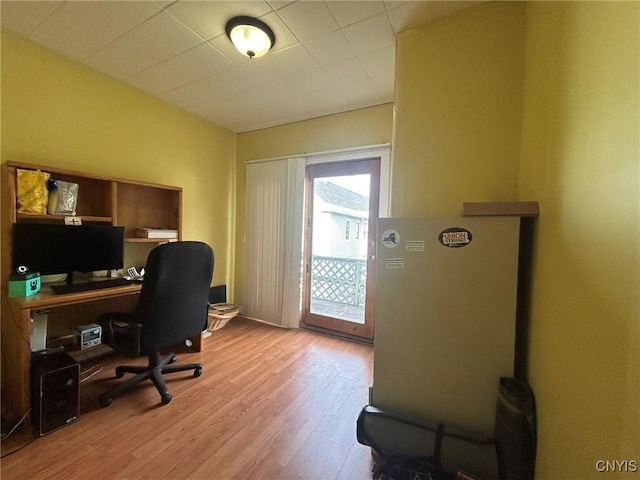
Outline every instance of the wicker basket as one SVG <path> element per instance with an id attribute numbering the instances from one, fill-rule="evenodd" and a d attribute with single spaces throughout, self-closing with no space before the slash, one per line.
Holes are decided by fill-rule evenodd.
<path id="1" fill-rule="evenodd" d="M 208 321 L 207 330 L 210 332 L 223 328 L 231 319 L 238 315 L 239 309 L 234 305 L 223 303 L 210 305 L 208 315 Z"/>

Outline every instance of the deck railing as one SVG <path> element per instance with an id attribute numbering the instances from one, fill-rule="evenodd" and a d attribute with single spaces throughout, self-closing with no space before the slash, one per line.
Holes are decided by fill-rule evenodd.
<path id="1" fill-rule="evenodd" d="M 366 260 L 319 256 L 312 255 L 312 270 L 311 299 L 325 300 L 337 303 L 360 306 L 364 306 L 366 283 Z"/>

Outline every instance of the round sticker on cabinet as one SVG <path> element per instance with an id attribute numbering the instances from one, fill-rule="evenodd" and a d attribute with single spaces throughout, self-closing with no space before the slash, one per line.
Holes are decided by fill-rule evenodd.
<path id="1" fill-rule="evenodd" d="M 470 231 L 460 227 L 451 227 L 440 232 L 439 237 L 439 242 L 443 245 L 450 248 L 456 248 L 463 247 L 471 243 L 473 237 Z"/>
<path id="2" fill-rule="evenodd" d="M 381 240 L 384 246 L 388 248 L 394 248 L 399 244 L 400 240 L 400 235 L 396 230 L 392 229 L 386 229 L 382 235 Z"/>

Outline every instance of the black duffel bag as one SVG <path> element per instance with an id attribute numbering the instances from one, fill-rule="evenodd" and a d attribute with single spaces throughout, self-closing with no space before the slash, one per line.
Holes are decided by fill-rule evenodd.
<path id="1" fill-rule="evenodd" d="M 473 472 L 483 479 L 490 480 L 497 478 L 497 462 L 493 438 L 431 421 L 409 417 L 368 405 L 361 410 L 357 423 L 357 439 L 359 443 L 371 447 L 378 458 L 374 470 L 374 477 L 383 480 L 430 480 L 453 479 L 459 469 Z"/>

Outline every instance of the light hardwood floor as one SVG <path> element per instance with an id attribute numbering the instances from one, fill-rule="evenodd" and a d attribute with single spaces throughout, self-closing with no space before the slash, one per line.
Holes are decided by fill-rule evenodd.
<path id="1" fill-rule="evenodd" d="M 166 376 L 173 399 L 169 405 L 159 407 L 159 395 L 150 382 L 116 400 L 107 408 L 100 407 L 97 400 L 99 393 L 119 380 L 114 378 L 113 368 L 119 364 L 137 362 L 114 355 L 97 361 L 105 369 L 81 386 L 81 415 L 77 422 L 34 441 L 20 450 L 2 459 L 1 476 L 3 480 L 47 479 L 84 480 L 201 479 L 211 480 L 234 479 L 323 479 L 365 480 L 371 478 L 372 461 L 369 448 L 357 443 L 355 421 L 360 410 L 368 401 L 368 387 L 372 379 L 373 357 L 372 347 L 309 332 L 286 330 L 237 317 L 205 340 L 203 352 L 178 355 L 178 362 L 203 362 L 203 375 L 197 379 L 187 372 Z"/>

